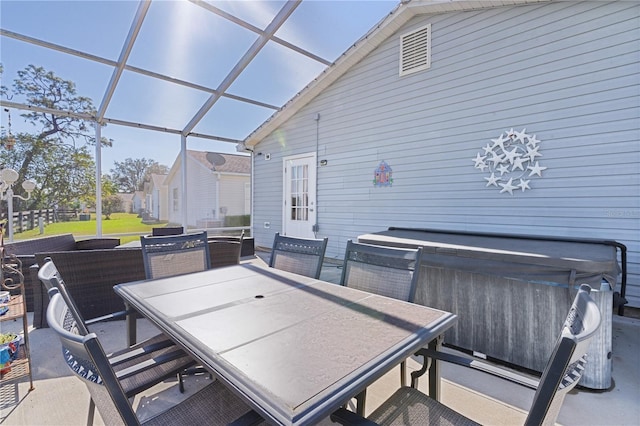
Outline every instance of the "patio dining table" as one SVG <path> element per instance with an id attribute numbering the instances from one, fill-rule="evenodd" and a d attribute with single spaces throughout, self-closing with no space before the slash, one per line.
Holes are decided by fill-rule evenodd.
<path id="1" fill-rule="evenodd" d="M 150 320 L 192 355 L 220 380 L 242 398 L 269 423 L 289 425 L 314 424 L 328 416 L 421 347 L 429 345 L 437 349 L 440 335 L 455 324 L 457 317 L 451 313 L 380 296 L 255 264 L 242 264 L 175 277 L 126 283 L 115 286 L 115 291 L 128 304 Z M 439 376 L 434 368 L 429 375 L 430 394 L 437 398 Z"/>

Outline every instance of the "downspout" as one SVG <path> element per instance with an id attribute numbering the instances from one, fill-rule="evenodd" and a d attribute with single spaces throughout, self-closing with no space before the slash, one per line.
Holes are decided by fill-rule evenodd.
<path id="1" fill-rule="evenodd" d="M 187 163 L 187 151 L 186 136 L 181 134 L 181 190 L 182 198 L 181 202 L 182 224 L 184 231 L 187 232 L 188 228 L 187 201 L 187 169 L 186 171 Z"/>
<path id="2" fill-rule="evenodd" d="M 318 219 L 319 215 L 318 203 L 319 175 L 319 130 L 320 114 L 317 112 L 314 118 L 316 122 L 316 154 L 315 177 L 315 202 L 316 218 L 315 223 L 313 227 L 314 237 L 318 239 L 319 223 Z"/>
<path id="3" fill-rule="evenodd" d="M 96 174 L 95 178 L 96 184 L 96 235 L 98 238 L 102 237 L 102 201 L 101 178 L 101 125 L 96 120 L 95 127 L 96 151 L 95 156 Z"/>

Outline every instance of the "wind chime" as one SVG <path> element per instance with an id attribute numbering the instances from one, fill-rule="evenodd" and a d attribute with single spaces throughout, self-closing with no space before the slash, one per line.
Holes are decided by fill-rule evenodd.
<path id="1" fill-rule="evenodd" d="M 11 150 L 15 144 L 15 140 L 11 132 L 11 117 L 10 110 L 7 108 L 3 109 L 8 113 L 8 134 L 4 144 L 7 149 Z"/>

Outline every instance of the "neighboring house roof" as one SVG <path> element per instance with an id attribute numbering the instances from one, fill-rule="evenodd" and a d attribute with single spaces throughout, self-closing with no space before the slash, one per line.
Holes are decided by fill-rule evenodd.
<path id="1" fill-rule="evenodd" d="M 161 188 L 167 176 L 167 174 L 151 174 L 152 189 L 153 188 Z"/>
<path id="2" fill-rule="evenodd" d="M 243 174 L 249 176 L 251 172 L 251 157 L 247 155 L 230 154 L 202 151 L 186 150 L 187 157 L 195 161 L 200 166 L 207 170 L 211 170 L 216 172 L 232 174 Z M 166 182 L 173 178 L 180 169 L 181 160 L 179 153 L 164 181 Z"/>
<path id="3" fill-rule="evenodd" d="M 248 136 L 243 143 L 246 147 L 252 147 L 269 135 L 349 70 L 353 66 L 365 57 L 412 18 L 417 15 L 465 11 L 552 1 L 554 0 L 412 0 L 402 2 L 373 28 L 355 43 L 331 65 L 276 112 L 264 123 Z"/>
<path id="4" fill-rule="evenodd" d="M 251 174 L 251 157 L 246 155 L 228 154 L 224 154 L 216 152 L 208 152 L 187 150 L 187 155 L 205 166 L 207 169 L 222 173 L 230 173 Z"/>
<path id="5" fill-rule="evenodd" d="M 228 154 L 188 150 L 187 149 L 187 154 L 210 170 L 223 173 L 227 173 L 250 174 L 251 168 L 251 161 L 249 156 L 245 155 Z"/>

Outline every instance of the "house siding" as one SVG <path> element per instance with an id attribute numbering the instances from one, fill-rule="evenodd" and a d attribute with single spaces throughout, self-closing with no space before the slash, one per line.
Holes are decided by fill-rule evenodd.
<path id="1" fill-rule="evenodd" d="M 245 185 L 248 181 L 247 176 L 233 175 L 226 175 L 222 174 L 220 181 L 220 191 L 221 195 L 220 204 L 220 208 L 226 208 L 226 215 L 229 216 L 241 215 L 245 214 Z"/>
<path id="2" fill-rule="evenodd" d="M 329 237 L 327 256 L 341 259 L 347 239 L 397 226 L 617 240 L 628 247 L 628 298 L 632 306 L 640 307 L 640 57 L 638 53 L 640 6 L 637 2 L 577 2 L 557 2 L 414 17 L 255 148 L 255 152 L 271 153 L 271 161 L 255 155 L 254 232 L 257 246 L 270 246 L 274 233 L 282 229 L 282 157 L 318 150 L 318 161 L 326 160 L 328 165 L 318 168 L 318 237 Z M 472 160 L 483 147 L 511 128 L 526 131 L 540 140 L 542 178 L 532 176 L 529 190 L 508 195 L 485 185 L 486 174 L 475 168 Z M 431 69 L 402 77 L 398 75 L 399 37 L 430 22 L 432 26 Z M 393 168 L 393 187 L 373 187 L 373 171 L 383 159 Z"/>
<path id="3" fill-rule="evenodd" d="M 191 155 L 187 155 L 187 172 L 188 204 L 187 223 L 189 227 L 201 228 L 208 227 L 217 227 L 212 220 L 224 220 L 224 214 L 220 211 L 220 207 L 226 207 L 226 215 L 240 215 L 245 213 L 245 184 L 250 182 L 250 173 L 220 172 L 211 169 L 212 164 L 204 164 L 198 160 L 198 156 L 203 157 L 206 153 L 195 151 L 190 151 Z M 169 221 L 173 223 L 182 223 L 182 200 L 179 200 L 177 211 L 173 209 L 173 196 L 175 188 L 181 195 L 180 184 L 181 175 L 180 170 L 180 158 L 177 158 L 167 180 L 167 195 L 168 201 L 167 206 Z M 249 170 L 249 159 L 246 158 L 245 168 Z"/>

